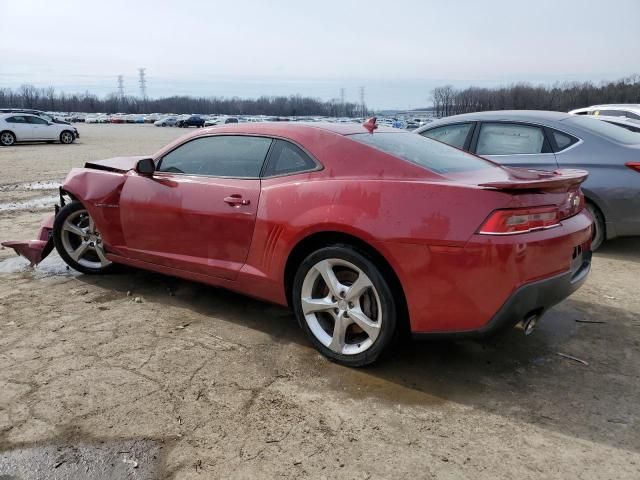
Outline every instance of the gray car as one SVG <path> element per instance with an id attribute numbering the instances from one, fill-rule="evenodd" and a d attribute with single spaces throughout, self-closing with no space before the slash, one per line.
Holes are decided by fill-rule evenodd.
<path id="1" fill-rule="evenodd" d="M 595 218 L 596 228 L 593 241 L 593 249 L 597 248 L 603 240 L 623 236 L 640 235 L 640 134 L 593 118 L 558 112 L 524 111 L 504 111 L 480 112 L 453 116 L 438 120 L 416 130 L 416 133 L 432 138 L 508 166 L 553 170 L 559 168 L 577 168 L 589 171 L 589 177 L 583 185 L 587 206 Z"/>

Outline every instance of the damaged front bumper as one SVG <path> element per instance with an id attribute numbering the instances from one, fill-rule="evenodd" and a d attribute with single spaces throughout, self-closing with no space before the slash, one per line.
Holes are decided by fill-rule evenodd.
<path id="1" fill-rule="evenodd" d="M 35 266 L 50 254 L 54 247 L 52 233 L 55 214 L 52 214 L 41 223 L 38 238 L 33 240 L 23 241 L 9 241 L 0 243 L 3 246 L 13 248 L 17 253 L 30 261 L 31 266 Z"/>
<path id="2" fill-rule="evenodd" d="M 40 227 L 37 239 L 24 241 L 8 241 L 0 243 L 2 246 L 12 248 L 20 255 L 29 260 L 31 266 L 35 266 L 50 254 L 54 247 L 52 234 L 54 221 L 56 214 L 53 214 L 43 220 Z M 55 209 L 57 213 L 58 208 Z"/>

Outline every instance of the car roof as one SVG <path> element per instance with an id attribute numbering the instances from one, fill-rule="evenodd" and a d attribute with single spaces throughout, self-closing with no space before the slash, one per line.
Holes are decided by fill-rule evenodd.
<path id="1" fill-rule="evenodd" d="M 38 117 L 38 115 L 30 113 L 24 112 L 12 112 L 8 113 L 0 113 L 0 118 L 6 118 L 16 116 L 31 116 Z"/>
<path id="2" fill-rule="evenodd" d="M 530 110 L 504 110 L 500 111 L 490 111 L 478 112 L 456 115 L 440 119 L 428 124 L 424 127 L 430 127 L 438 124 L 467 121 L 490 120 L 498 121 L 502 120 L 509 121 L 522 121 L 526 122 L 545 121 L 559 121 L 570 117 L 570 113 L 552 111 Z"/>

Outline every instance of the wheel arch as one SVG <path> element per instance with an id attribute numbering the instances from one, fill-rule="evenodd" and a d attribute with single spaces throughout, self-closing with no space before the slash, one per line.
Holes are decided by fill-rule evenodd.
<path id="1" fill-rule="evenodd" d="M 610 220 L 610 217 L 608 213 L 608 207 L 604 201 L 598 195 L 591 191 L 583 189 L 583 193 L 585 198 L 585 202 L 590 204 L 594 206 L 600 213 L 604 221 L 604 236 L 605 240 L 609 240 L 617 236 L 614 226 Z"/>
<path id="2" fill-rule="evenodd" d="M 287 304 L 292 306 L 292 297 L 293 281 L 298 267 L 309 254 L 321 248 L 337 245 L 347 245 L 354 248 L 374 262 L 380 269 L 384 277 L 389 280 L 390 287 L 395 296 L 398 303 L 399 327 L 408 333 L 410 327 L 408 307 L 405 293 L 399 278 L 391 264 L 381 252 L 368 242 L 352 234 L 334 230 L 330 230 L 312 233 L 299 240 L 290 252 L 285 263 L 284 274 L 284 285 Z"/>

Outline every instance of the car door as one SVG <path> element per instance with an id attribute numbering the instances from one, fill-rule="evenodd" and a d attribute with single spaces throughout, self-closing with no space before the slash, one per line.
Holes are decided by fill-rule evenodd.
<path id="1" fill-rule="evenodd" d="M 31 138 L 34 140 L 56 140 L 57 138 L 58 129 L 50 124 L 45 119 L 35 116 L 31 115 L 26 117 L 28 122 L 31 126 Z"/>
<path id="2" fill-rule="evenodd" d="M 127 253 L 133 258 L 182 270 L 234 280 L 245 262 L 252 239 L 261 186 L 260 173 L 272 140 L 263 136 L 221 135 L 193 138 L 156 160 L 157 170 L 152 176 L 142 176 L 132 172 L 125 182 L 120 199 L 120 214 Z"/>
<path id="3" fill-rule="evenodd" d="M 537 125 L 515 122 L 485 122 L 480 123 L 474 134 L 470 150 L 477 155 L 490 159 L 498 163 L 509 166 L 551 170 L 558 168 L 557 162 L 550 143 L 546 136 L 544 127 Z"/>
<path id="4" fill-rule="evenodd" d="M 16 141 L 27 141 L 32 140 L 32 125 L 28 123 L 27 116 L 23 115 L 17 115 L 6 118 L 6 122 L 11 125 L 10 126 L 11 129 L 16 136 Z"/>

